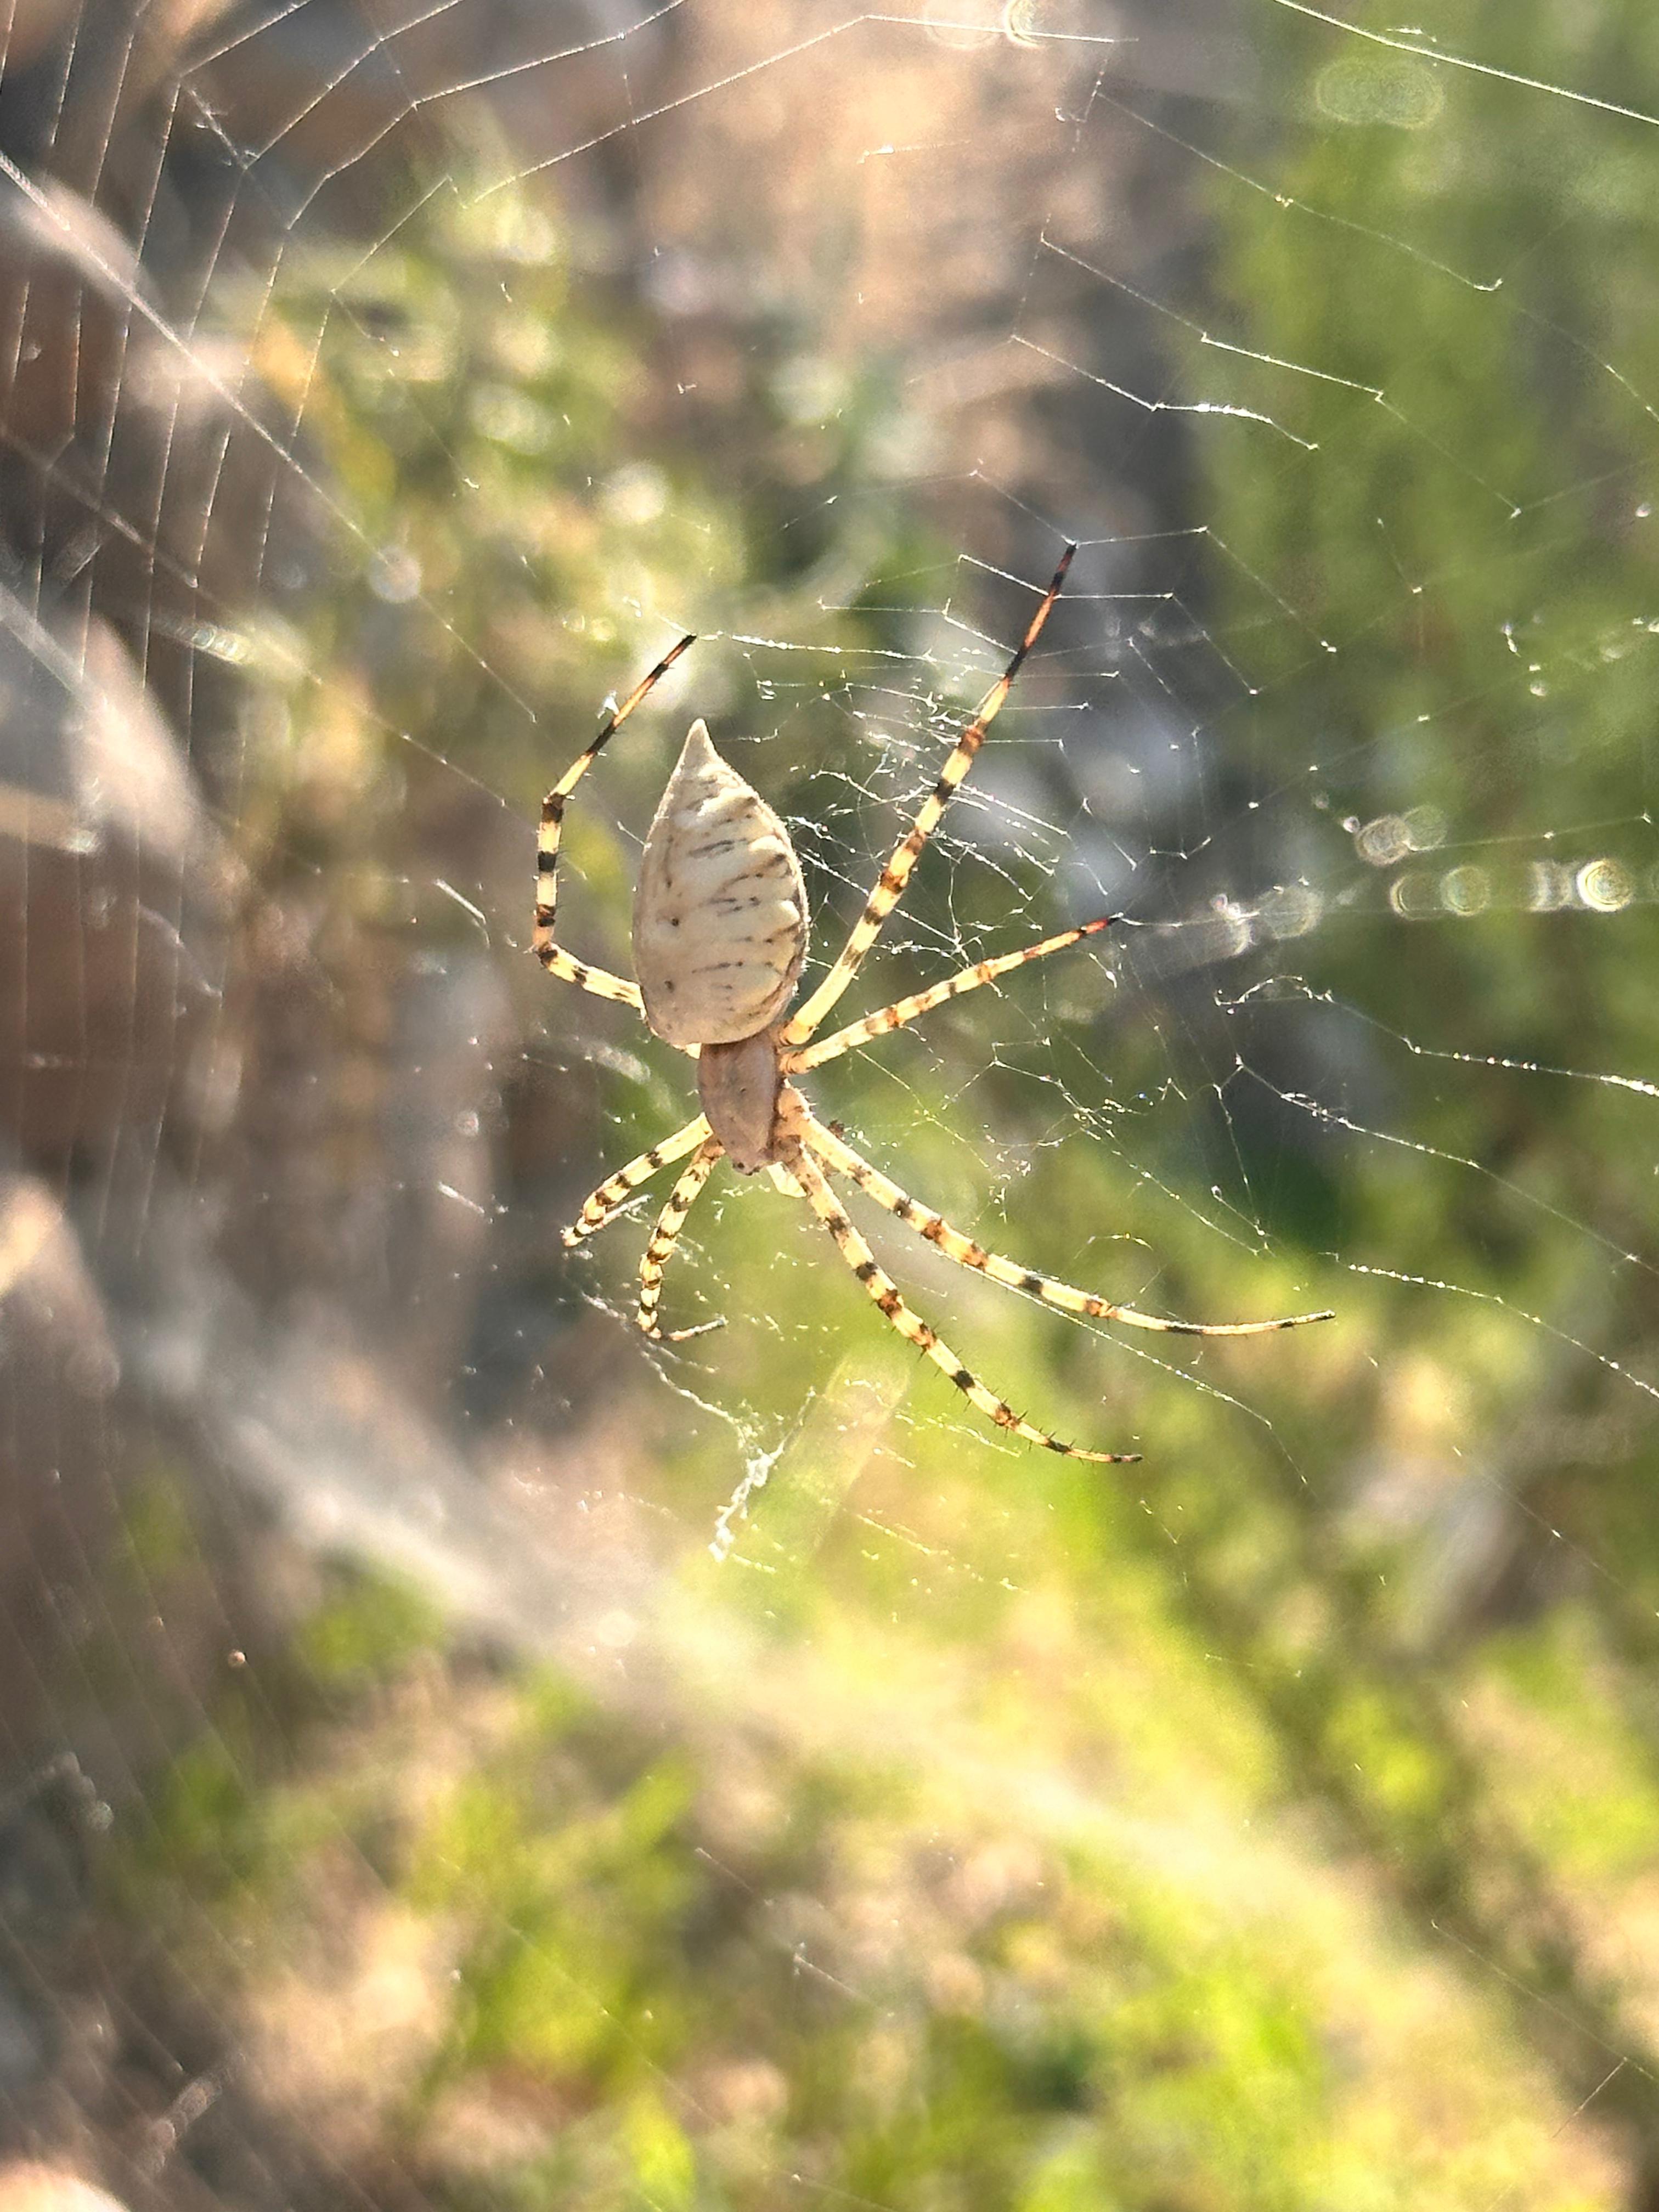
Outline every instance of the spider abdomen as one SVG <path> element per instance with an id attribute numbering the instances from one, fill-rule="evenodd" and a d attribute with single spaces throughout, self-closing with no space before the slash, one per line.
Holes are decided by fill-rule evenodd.
<path id="1" fill-rule="evenodd" d="M 646 838 L 634 905 L 632 953 L 647 1020 L 658 1035 L 674 1046 L 733 1044 L 755 1036 L 775 1018 L 790 998 L 804 958 L 807 928 L 805 894 L 799 863 L 784 825 L 771 808 L 714 750 L 701 719 L 693 725 Z"/>

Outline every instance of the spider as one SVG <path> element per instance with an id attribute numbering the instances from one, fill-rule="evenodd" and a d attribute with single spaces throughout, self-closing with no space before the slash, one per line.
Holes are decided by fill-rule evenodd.
<path id="1" fill-rule="evenodd" d="M 1260 1322 L 1206 1324 L 1155 1316 L 1032 1272 L 985 1249 L 906 1193 L 817 1117 L 790 1078 L 821 1066 L 1025 964 L 1055 954 L 1106 929 L 1115 917 L 1105 916 L 969 967 L 811 1042 L 869 953 L 1058 599 L 1076 549 L 1068 545 L 1017 650 L 957 743 L 907 833 L 884 866 L 836 960 L 802 1006 L 782 1019 L 804 963 L 808 932 L 800 863 L 780 817 L 715 752 L 702 720 L 694 721 L 644 842 L 634 905 L 632 934 L 637 984 L 575 958 L 556 941 L 556 871 L 565 806 L 597 756 L 696 638 L 684 636 L 623 701 L 541 805 L 532 950 L 549 973 L 638 1012 L 656 1036 L 696 1059 L 701 1113 L 599 1184 L 562 1237 L 573 1248 L 611 1222 L 637 1189 L 668 1164 L 690 1157 L 658 1217 L 640 1268 L 636 1324 L 648 1338 L 677 1342 L 702 1330 L 662 1331 L 658 1320 L 664 1273 L 690 1209 L 722 1156 L 742 1175 L 766 1169 L 780 1190 L 805 1201 L 881 1314 L 998 1427 L 1068 1458 L 1129 1464 L 1141 1455 L 1093 1450 L 1065 1442 L 1022 1417 L 971 1373 L 935 1330 L 911 1310 L 836 1198 L 829 1177 L 847 1180 L 953 1261 L 1062 1311 L 1158 1332 L 1202 1336 L 1251 1336 L 1332 1318 L 1328 1311 Z"/>

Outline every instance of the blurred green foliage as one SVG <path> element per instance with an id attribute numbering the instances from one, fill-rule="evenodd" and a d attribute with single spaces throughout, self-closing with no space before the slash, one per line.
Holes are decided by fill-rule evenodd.
<path id="1" fill-rule="evenodd" d="M 301 1955 L 330 1868 L 349 1951 L 388 1920 L 422 1930 L 427 2005 L 398 2065 L 349 2051 L 340 2078 L 431 2191 L 454 2203 L 766 2207 L 807 2189 L 923 2212 L 1608 2206 L 1659 2166 L 1650 1893 L 1659 1835 L 1655 1454 L 1628 1382 L 1564 1338 L 1638 1365 L 1654 1334 L 1653 1274 L 1613 1258 L 1652 1241 L 1649 1103 L 1592 1086 L 1389 1063 L 1401 1148 L 1352 1142 L 1329 1164 L 1344 1258 L 1467 1289 L 1455 1298 L 1227 1239 L 1171 1197 L 1194 1159 L 1145 1100 L 1157 1051 L 1114 1033 L 1121 1102 L 1050 1134 L 1038 1085 L 1010 1086 L 1030 1171 L 985 1191 L 974 1030 L 945 1024 L 889 1089 L 848 1067 L 823 1086 L 908 1185 L 1028 1263 L 1133 1293 L 1155 1267 L 1163 1304 L 1222 1316 L 1331 1300 L 1338 1329 L 1201 1352 L 1199 1382 L 914 1258 L 962 1350 L 1060 1433 L 1148 1452 L 1122 1479 L 1000 1455 L 925 1372 L 890 1458 L 842 1449 L 870 1395 L 896 1401 L 911 1374 L 826 1248 L 770 1193 L 714 1204 L 670 1286 L 678 1318 L 752 1317 L 697 1348 L 696 1394 L 740 1411 L 740 1441 L 778 1437 L 815 1394 L 830 1413 L 790 1443 L 726 1565 L 665 1568 L 657 1630 L 671 1680 L 617 1706 L 564 1674 L 506 1679 L 443 1650 L 422 1608 L 366 1582 L 340 1589 L 258 1688 L 230 1686 L 208 1742 L 179 1761 L 125 1882 L 184 1947 L 198 1904 L 238 1930 L 242 1980 Z M 1326 754 L 1334 813 L 1432 803 L 1463 848 L 1616 817 L 1633 870 L 1653 857 L 1636 806 L 1652 682 L 1649 535 L 1635 525 L 1647 422 L 1607 364 L 1651 350 L 1656 160 L 1646 140 L 1603 126 L 1594 178 L 1566 101 L 1515 138 L 1512 89 L 1355 48 L 1286 15 L 1276 70 L 1306 96 L 1273 143 L 1242 147 L 1210 186 L 1236 401 L 1289 424 L 1311 451 L 1220 423 L 1203 444 L 1205 519 L 1302 621 L 1262 625 L 1255 592 L 1221 574 L 1217 625 L 1262 689 L 1213 738 L 1301 765 Z M 401 773 L 400 732 L 529 811 L 596 707 L 678 623 L 763 605 L 798 647 L 827 637 L 822 577 L 840 579 L 836 641 L 902 639 L 902 615 L 872 611 L 920 550 L 893 507 L 799 560 L 758 497 L 651 438 L 632 324 L 564 266 L 548 216 L 505 191 L 470 209 L 444 198 L 360 269 L 297 259 L 270 319 L 266 375 L 307 380 L 310 424 L 374 551 L 324 612 L 283 739 L 281 836 L 331 858 L 343 805 L 305 798 Z M 1420 1018 L 1426 969 L 1447 1036 L 1558 1066 L 1648 1064 L 1653 911 L 1488 915 L 1322 933 L 1308 972 L 1386 1030 Z M 732 1486 L 732 1435 L 647 1382 L 629 1383 L 629 1488 L 694 1531 L 710 1528 Z M 629 848 L 598 813 L 569 839 L 594 939 L 619 950 Z M 679 1068 L 606 1079 L 605 1164 L 659 1133 Z M 1655 33 L 1634 8 L 1606 11 L 1611 82 L 1639 76 Z M 1569 76 L 1568 11 L 1525 10 L 1543 74 Z M 612 787 L 636 814 L 662 762 L 642 745 Z M 1495 1514 L 1482 1571 L 1455 1582 L 1462 1540 Z M 750 663 L 710 651 L 706 682 L 726 698 Z M 865 465 L 854 444 L 824 453 L 822 490 Z M 1465 44 L 1497 35 L 1491 7 L 1465 9 Z M 279 1761 L 261 1714 L 298 1714 Z M 368 2003 L 318 1972 L 316 2002 Z M 1609 1246 L 1589 1291 L 1585 1225 Z"/>

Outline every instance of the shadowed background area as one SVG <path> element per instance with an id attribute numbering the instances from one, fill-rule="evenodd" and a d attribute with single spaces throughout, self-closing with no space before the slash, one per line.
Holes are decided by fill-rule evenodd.
<path id="1" fill-rule="evenodd" d="M 1659 2211 L 1659 1581 L 1653 787 L 1659 22 L 1634 0 L 1473 0 L 1430 25 L 1267 0 L 952 0 L 861 15 L 800 0 L 15 0 L 0 28 L 0 2212 L 385 2208 L 874 2206 L 896 2212 Z M 1255 1340 L 1161 1339 L 1044 1310 L 841 1193 L 911 1304 L 1022 1415 L 1133 1467 L 1077 1466 L 1006 1441 L 884 1324 L 799 1200 L 717 1168 L 665 1279 L 663 1344 L 634 1329 L 636 1268 L 672 1173 L 577 1252 L 559 1237 L 592 1188 L 695 1110 L 689 1062 L 528 957 L 537 806 L 617 699 L 687 630 L 699 634 L 572 799 L 560 854 L 560 940 L 623 975 L 640 841 L 693 718 L 784 820 L 805 868 L 814 983 L 1073 539 L 1067 589 L 837 1023 L 1084 921 L 1113 926 L 802 1079 L 819 1115 L 896 1182 L 1018 1264 L 1162 1315 L 1224 1322 L 1334 1307 L 1334 1323 Z"/>

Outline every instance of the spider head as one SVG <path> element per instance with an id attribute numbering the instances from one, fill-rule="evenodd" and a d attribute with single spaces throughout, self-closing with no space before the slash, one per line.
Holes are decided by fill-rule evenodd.
<path id="1" fill-rule="evenodd" d="M 703 1045 L 697 1061 L 700 1101 L 713 1133 L 719 1138 L 734 1170 L 750 1175 L 779 1159 L 779 1103 L 784 1088 L 775 1036 L 769 1030 L 732 1044 Z"/>

